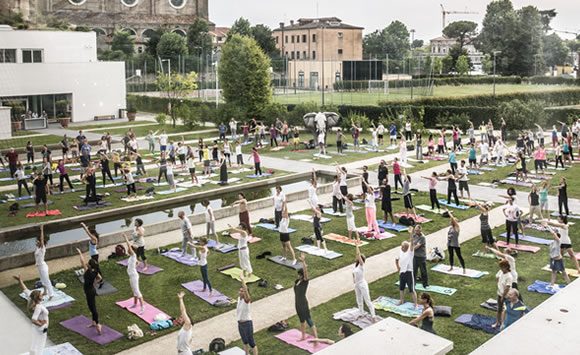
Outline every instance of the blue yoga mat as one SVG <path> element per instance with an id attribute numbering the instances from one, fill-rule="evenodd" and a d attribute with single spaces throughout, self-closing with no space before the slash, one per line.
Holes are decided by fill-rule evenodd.
<path id="1" fill-rule="evenodd" d="M 378 226 L 381 228 L 388 230 L 393 230 L 397 232 L 406 231 L 407 231 L 409 227 L 403 225 L 390 222 L 385 223 L 384 220 L 379 220 L 378 222 Z"/>
<path id="2" fill-rule="evenodd" d="M 469 209 L 471 207 L 464 205 L 457 205 L 454 203 L 447 203 L 447 200 L 441 199 L 438 200 L 440 204 L 445 206 L 447 207 L 451 207 L 456 209 L 465 210 Z"/>
<path id="3" fill-rule="evenodd" d="M 261 175 L 257 175 L 255 174 L 245 176 L 248 178 L 259 178 L 268 177 L 272 175 L 273 174 L 268 173 L 264 173 Z"/>
<path id="4" fill-rule="evenodd" d="M 467 170 L 467 174 L 470 175 L 481 175 L 484 173 L 478 170 Z"/>
<path id="5" fill-rule="evenodd" d="M 547 239 L 537 237 L 526 235 L 519 235 L 519 240 L 521 241 L 525 241 L 537 244 L 544 245 L 549 245 L 553 242 L 552 241 Z M 503 238 L 507 238 L 507 233 L 505 232 L 499 235 L 499 236 Z"/>
<path id="6" fill-rule="evenodd" d="M 255 227 L 259 227 L 267 229 L 273 231 L 278 231 L 278 228 L 274 225 L 276 224 L 266 223 L 260 223 L 255 225 L 257 226 Z M 296 230 L 292 228 L 288 228 L 288 233 L 292 233 L 297 231 Z"/>
<path id="7" fill-rule="evenodd" d="M 496 334 L 500 328 L 492 328 L 492 325 L 496 322 L 496 318 L 488 316 L 477 314 L 463 314 L 454 320 L 458 323 L 466 326 L 473 329 L 480 330 L 490 334 Z"/>
<path id="8" fill-rule="evenodd" d="M 538 292 L 538 293 L 554 295 L 556 293 L 561 289 L 565 287 L 565 285 L 556 285 L 552 288 L 551 286 L 550 288 L 550 283 L 538 280 L 537 279 L 534 283 L 528 286 L 528 291 L 533 292 Z"/>

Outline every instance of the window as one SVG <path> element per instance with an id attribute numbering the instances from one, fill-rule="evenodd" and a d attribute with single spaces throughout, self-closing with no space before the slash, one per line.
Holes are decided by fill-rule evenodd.
<path id="1" fill-rule="evenodd" d="M 122 4 L 128 7 L 132 7 L 138 4 L 138 0 L 121 0 Z"/>
<path id="2" fill-rule="evenodd" d="M 296 38 L 296 43 L 300 43 L 300 35 L 297 35 Z"/>
<path id="3" fill-rule="evenodd" d="M 312 60 L 316 60 L 316 51 L 312 51 Z"/>
<path id="4" fill-rule="evenodd" d="M 298 74 L 298 87 L 303 88 L 304 86 L 304 71 L 300 70 Z"/>
<path id="5" fill-rule="evenodd" d="M 280 43 L 279 42 L 279 37 L 277 36 L 276 35 L 275 40 L 276 44 Z M 218 39 L 219 41 L 219 38 Z"/>
<path id="6" fill-rule="evenodd" d="M 22 62 L 25 63 L 41 63 L 42 61 L 42 50 L 38 49 L 23 49 L 22 52 Z"/>
<path id="7" fill-rule="evenodd" d="M 73 5 L 79 6 L 82 5 L 87 1 L 85 0 L 67 0 Z"/>
<path id="8" fill-rule="evenodd" d="M 286 34 L 285 39 L 285 43 L 288 43 L 288 37 Z"/>
<path id="9" fill-rule="evenodd" d="M 300 59 L 300 51 L 296 51 L 296 59 Z"/>
<path id="10" fill-rule="evenodd" d="M 292 60 L 295 59 L 295 53 L 293 50 L 291 53 L 291 58 Z"/>
<path id="11" fill-rule="evenodd" d="M 295 37 L 293 34 L 291 37 L 291 43 L 295 43 Z"/>
<path id="12" fill-rule="evenodd" d="M 288 57 L 288 52 L 286 50 L 285 55 L 285 57 Z"/>
<path id="13" fill-rule="evenodd" d="M 303 34 L 305 35 L 302 35 L 302 42 L 305 43 L 307 42 L 307 35 Z"/>
<path id="14" fill-rule="evenodd" d="M 188 0 L 169 0 L 170 5 L 174 8 L 176 9 L 180 9 L 184 7 L 186 5 L 187 1 Z"/>
<path id="15" fill-rule="evenodd" d="M 0 49 L 0 63 L 16 63 L 16 49 Z"/>
<path id="16" fill-rule="evenodd" d="M 343 53 L 343 49 L 338 49 L 338 55 L 342 55 Z"/>
<path id="17" fill-rule="evenodd" d="M 343 32 L 338 32 L 337 35 L 339 39 L 342 39 L 343 37 Z"/>
<path id="18" fill-rule="evenodd" d="M 313 34 L 312 37 L 312 42 L 315 43 L 316 43 L 316 34 Z"/>
<path id="19" fill-rule="evenodd" d="M 303 59 L 307 59 L 307 52 L 305 51 L 303 51 Z"/>

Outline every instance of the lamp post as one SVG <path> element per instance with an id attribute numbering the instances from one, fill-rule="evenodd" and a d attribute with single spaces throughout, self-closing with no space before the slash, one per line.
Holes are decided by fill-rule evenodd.
<path id="1" fill-rule="evenodd" d="M 495 98 L 496 94 L 496 56 L 502 52 L 500 51 L 493 51 L 493 61 L 494 59 L 493 68 L 493 95 Z"/>
<path id="2" fill-rule="evenodd" d="M 168 63 L 168 75 L 170 79 L 171 77 L 171 60 L 169 59 L 163 59 L 162 58 L 161 63 L 163 69 L 163 63 L 166 62 Z"/>
<path id="3" fill-rule="evenodd" d="M 322 89 L 321 94 L 321 102 L 323 107 L 325 104 L 325 67 L 324 56 L 325 52 L 324 43 L 324 30 L 326 26 L 326 22 L 322 22 L 321 26 L 322 32 L 322 39 L 321 46 L 322 44 L 321 53 L 321 61 L 322 65 L 321 72 L 322 76 L 321 81 L 322 86 L 321 89 Z"/>

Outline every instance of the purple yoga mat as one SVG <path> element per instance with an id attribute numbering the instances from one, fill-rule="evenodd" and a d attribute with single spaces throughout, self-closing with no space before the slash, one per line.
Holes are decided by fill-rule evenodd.
<path id="1" fill-rule="evenodd" d="M 96 328 L 88 327 L 93 323 L 90 319 L 82 315 L 60 322 L 62 326 L 87 338 L 92 341 L 100 345 L 105 345 L 121 338 L 123 338 L 123 334 L 119 332 L 104 325 L 102 325 L 102 334 L 98 335 Z"/>
<path id="2" fill-rule="evenodd" d="M 312 343 L 307 340 L 314 338 L 310 335 L 306 335 L 306 340 L 301 341 L 301 332 L 297 329 L 291 329 L 282 333 L 275 336 L 275 337 L 284 342 L 306 351 L 310 353 L 315 353 L 329 346 L 328 344 L 320 343 Z"/>
<path id="3" fill-rule="evenodd" d="M 72 302 L 68 302 L 55 306 L 51 307 L 47 307 L 48 310 L 51 311 L 65 308 L 69 307 L 74 303 Z"/>
<path id="4" fill-rule="evenodd" d="M 162 255 L 180 263 L 189 266 L 194 266 L 198 265 L 198 259 L 193 258 L 193 256 L 188 254 L 184 255 L 183 256 L 181 250 L 171 250 L 161 254 Z"/>
<path id="5" fill-rule="evenodd" d="M 142 274 L 147 275 L 152 275 L 158 272 L 162 271 L 164 270 L 154 265 L 149 264 L 147 270 L 143 272 L 143 268 L 142 263 L 139 263 L 137 267 L 137 271 Z M 117 264 L 127 267 L 128 263 L 128 259 L 123 259 L 125 260 L 118 261 Z"/>
<path id="6" fill-rule="evenodd" d="M 228 302 L 229 298 L 218 291 L 214 289 L 211 296 L 209 294 L 209 290 L 203 291 L 203 282 L 200 280 L 196 280 L 194 281 L 182 284 L 182 286 L 195 295 L 212 305 L 214 305 L 218 302 Z"/>

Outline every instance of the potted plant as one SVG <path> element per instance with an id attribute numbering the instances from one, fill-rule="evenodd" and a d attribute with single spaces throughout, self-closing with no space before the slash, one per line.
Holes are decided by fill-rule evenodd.
<path id="1" fill-rule="evenodd" d="M 14 132 L 22 129 L 23 122 L 22 121 L 22 116 L 25 112 L 25 108 L 21 103 L 17 102 L 11 102 L 13 101 L 9 102 L 5 102 L 4 106 L 8 106 L 11 107 L 11 121 L 12 131 Z"/>
<path id="2" fill-rule="evenodd" d="M 127 113 L 127 117 L 129 122 L 135 121 L 137 113 L 137 109 L 133 102 L 128 101 Z"/>
<path id="3" fill-rule="evenodd" d="M 66 128 L 68 127 L 71 120 L 70 116 L 67 111 L 68 101 L 66 100 L 59 100 L 55 102 L 57 113 L 57 118 L 61 126 L 61 127 Z"/>

